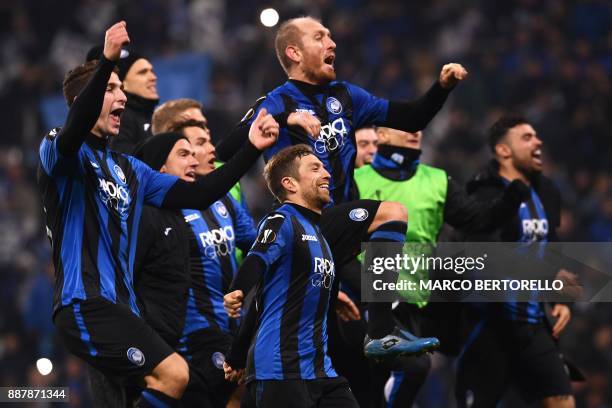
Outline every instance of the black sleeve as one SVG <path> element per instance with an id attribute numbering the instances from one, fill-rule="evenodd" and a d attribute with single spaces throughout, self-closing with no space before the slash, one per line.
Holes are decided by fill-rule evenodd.
<path id="1" fill-rule="evenodd" d="M 67 118 L 65 123 L 57 137 L 57 146 L 59 153 L 66 157 L 75 156 L 79 150 L 86 137 L 94 126 L 100 114 L 108 81 L 115 66 L 115 62 L 108 60 L 102 56 L 96 69 L 92 77 L 74 101 L 69 110 Z"/>
<path id="2" fill-rule="evenodd" d="M 248 140 L 236 155 L 228 163 L 217 169 L 208 175 L 200 178 L 195 182 L 190 183 L 179 179 L 167 192 L 161 207 L 175 209 L 190 208 L 203 209 L 208 207 L 221 198 L 232 188 L 256 161 L 261 152 L 252 144 Z"/>
<path id="3" fill-rule="evenodd" d="M 249 125 L 241 122 L 231 130 L 229 134 L 222 138 L 215 147 L 218 158 L 222 161 L 227 161 L 236 154 L 236 153 L 248 140 Z"/>
<path id="4" fill-rule="evenodd" d="M 259 256 L 251 255 L 252 256 L 247 256 L 237 272 L 235 277 L 230 287 L 229 292 L 232 292 L 236 290 L 241 290 L 245 294 L 249 292 L 260 280 L 263 276 L 266 270 L 266 266 L 263 260 Z"/>
<path id="5" fill-rule="evenodd" d="M 266 98 L 261 96 L 249 110 L 240 122 L 224 137 L 219 141 L 215 147 L 217 155 L 221 161 L 227 161 L 236 154 L 240 148 L 248 139 L 251 121 L 255 116 L 261 104 Z M 284 129 L 287 125 L 288 112 L 282 112 L 273 116 L 275 120 L 279 123 L 279 127 Z"/>
<path id="6" fill-rule="evenodd" d="M 234 369 L 240 369 L 245 368 L 249 347 L 255 331 L 257 319 L 257 310 L 256 303 L 254 300 L 248 308 L 246 314 L 242 319 L 238 332 L 234 338 L 229 350 L 226 352 L 226 362 Z"/>
<path id="7" fill-rule="evenodd" d="M 447 191 L 447 195 L 444 208 L 444 221 L 454 227 L 470 233 L 477 233 L 486 232 L 501 227 L 501 225 L 516 214 L 521 203 L 529 193 L 528 187 L 523 183 L 517 180 L 513 181 L 504 191 L 500 197 L 487 201 L 479 201 L 474 198 L 469 196 L 453 179 L 449 177 Z"/>
<path id="8" fill-rule="evenodd" d="M 431 120 L 443 106 L 451 90 L 444 89 L 437 80 L 428 91 L 427 93 L 417 100 L 409 102 L 404 102 L 390 101 L 386 120 L 381 125 L 387 127 L 410 132 L 415 132 L 424 129 Z"/>

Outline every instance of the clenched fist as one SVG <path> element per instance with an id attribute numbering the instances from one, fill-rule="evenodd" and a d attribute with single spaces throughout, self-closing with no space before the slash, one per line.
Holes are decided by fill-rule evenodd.
<path id="1" fill-rule="evenodd" d="M 451 63 L 444 65 L 440 73 L 439 80 L 441 86 L 445 89 L 449 89 L 453 87 L 460 81 L 466 78 L 468 74 L 467 70 L 460 64 L 456 63 Z"/>
<path id="2" fill-rule="evenodd" d="M 305 112 L 293 112 L 288 116 L 287 120 L 287 124 L 294 126 L 299 126 L 303 128 L 307 134 L 314 138 L 318 138 L 321 130 L 321 122 L 313 115 L 309 113 Z"/>
<path id="3" fill-rule="evenodd" d="M 125 21 L 120 21 L 109 28 L 106 32 L 103 53 L 105 58 L 112 61 L 116 61 L 120 58 L 121 48 L 130 41 L 128 35 Z"/>
<path id="4" fill-rule="evenodd" d="M 276 142 L 280 130 L 278 124 L 272 115 L 268 114 L 266 109 L 264 108 L 259 111 L 257 116 L 250 126 L 249 133 L 249 139 L 251 142 L 257 149 L 262 151 L 271 146 Z"/>

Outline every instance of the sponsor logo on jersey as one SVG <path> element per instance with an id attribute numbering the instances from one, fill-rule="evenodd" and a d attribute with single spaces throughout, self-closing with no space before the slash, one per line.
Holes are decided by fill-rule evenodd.
<path id="1" fill-rule="evenodd" d="M 130 362 L 139 367 L 143 366 L 145 363 L 145 357 L 141 350 L 135 347 L 130 347 L 127 351 L 127 357 Z"/>
<path id="2" fill-rule="evenodd" d="M 318 257 L 314 257 L 314 275 L 311 280 L 311 284 L 315 287 L 322 287 L 326 289 L 330 289 L 332 284 L 335 273 L 334 262 L 328 259 Z"/>
<path id="3" fill-rule="evenodd" d="M 294 111 L 297 113 L 307 113 L 311 115 L 316 116 L 316 114 L 313 110 L 305 108 L 298 108 Z"/>
<path id="4" fill-rule="evenodd" d="M 351 210 L 349 214 L 349 218 L 354 221 L 363 221 L 367 219 L 369 214 L 367 210 L 363 208 L 356 208 L 352 210 Z"/>
<path id="5" fill-rule="evenodd" d="M 201 217 L 199 213 L 193 213 L 184 217 L 186 223 L 187 222 L 191 222 L 195 220 L 200 219 Z"/>
<path id="6" fill-rule="evenodd" d="M 122 183 L 124 184 L 126 183 L 126 179 L 124 174 L 121 168 L 116 164 L 113 167 L 114 171 L 119 178 Z"/>
<path id="7" fill-rule="evenodd" d="M 546 238 L 549 230 L 548 219 L 526 219 L 522 221 L 522 227 L 524 238 L 528 241 L 535 241 L 540 240 Z"/>
<path id="8" fill-rule="evenodd" d="M 231 254 L 234 249 L 234 243 L 235 235 L 232 225 L 223 227 L 203 232 L 198 234 L 205 254 L 209 258 L 213 259 L 219 256 L 226 256 Z"/>
<path id="9" fill-rule="evenodd" d="M 318 242 L 318 241 L 316 237 L 312 235 L 302 234 L 302 241 L 309 241 Z"/>
<path id="10" fill-rule="evenodd" d="M 172 229 L 172 227 L 167 227 L 164 232 L 164 235 L 167 236 L 168 236 L 169 233 Z"/>
<path id="11" fill-rule="evenodd" d="M 342 111 L 342 106 L 339 100 L 334 97 L 329 97 L 326 102 L 326 106 L 328 111 L 333 114 L 340 114 Z"/>
<path id="12" fill-rule="evenodd" d="M 150 123 L 145 123 L 143 126 L 143 130 L 146 132 L 150 127 Z"/>
<path id="13" fill-rule="evenodd" d="M 223 218 L 227 218 L 228 216 L 228 211 L 226 207 L 223 203 L 218 201 L 214 205 L 216 210 Z"/>
<path id="14" fill-rule="evenodd" d="M 113 181 L 109 181 L 102 178 L 98 178 L 99 182 L 99 190 L 100 196 L 104 204 L 122 214 L 129 208 L 130 201 L 130 197 L 128 192 L 124 186 L 119 185 Z"/>
<path id="15" fill-rule="evenodd" d="M 265 244 L 269 244 L 275 241 L 276 237 L 276 233 L 273 230 L 269 229 L 265 229 L 260 235 L 257 240 L 260 243 Z"/>
<path id="16" fill-rule="evenodd" d="M 345 142 L 345 138 L 349 135 L 344 120 L 341 118 L 337 118 L 336 120 L 321 127 L 319 136 L 315 142 L 315 151 L 318 153 L 323 153 L 329 151 L 333 151 L 343 146 Z"/>

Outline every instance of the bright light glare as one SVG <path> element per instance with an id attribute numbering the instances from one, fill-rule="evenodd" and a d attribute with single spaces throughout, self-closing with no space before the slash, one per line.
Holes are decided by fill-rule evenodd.
<path id="1" fill-rule="evenodd" d="M 53 368 L 53 364 L 52 363 L 49 359 L 45 358 L 41 358 L 37 360 L 36 365 L 37 368 L 40 374 L 44 376 L 50 374 Z"/>
<path id="2" fill-rule="evenodd" d="M 279 19 L 279 15 L 277 11 L 275 9 L 271 8 L 267 8 L 262 11 L 260 15 L 260 20 L 263 25 L 267 27 L 273 27 L 278 23 Z"/>

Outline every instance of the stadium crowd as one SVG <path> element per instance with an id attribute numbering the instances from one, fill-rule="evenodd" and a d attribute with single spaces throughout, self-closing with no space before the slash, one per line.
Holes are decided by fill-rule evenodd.
<path id="1" fill-rule="evenodd" d="M 336 42 L 346 45 L 339 48 L 338 75 L 370 90 L 373 94 L 392 99 L 412 99 L 426 91 L 443 62 L 459 61 L 470 70 L 470 79 L 456 89 L 446 106 L 425 131 L 423 161 L 441 167 L 463 184 L 488 157 L 484 132 L 499 112 L 521 112 L 535 123 L 546 148 L 546 171 L 561 188 L 563 199 L 561 239 L 567 241 L 612 241 L 612 152 L 609 134 L 612 122 L 612 6 L 609 2 L 592 0 L 566 2 L 521 0 L 500 3 L 439 1 L 425 4 L 395 1 L 321 0 L 277 5 L 282 18 L 308 13 L 320 17 L 332 31 Z M 52 325 L 53 269 L 35 182 L 38 146 L 44 130 L 39 109 L 40 99 L 56 93 L 67 69 L 80 62 L 91 45 L 97 43 L 105 29 L 120 17 L 128 20 L 131 40 L 144 55 L 165 56 L 191 51 L 206 53 L 213 61 L 209 95 L 204 107 L 214 139 L 219 140 L 260 94 L 282 82 L 283 74 L 273 54 L 271 31 L 258 25 L 257 16 L 264 3 L 248 1 L 160 1 L 144 0 L 121 3 L 66 0 L 50 3 L 8 1 L 0 5 L 0 113 L 5 135 L 0 141 L 0 225 L 0 385 L 70 385 L 72 406 L 90 406 L 84 365 L 59 344 Z M 578 406 L 597 408 L 612 406 L 612 312 L 607 303 L 575 304 L 573 320 L 563 337 L 562 346 L 589 378 L 575 393 Z M 423 406 L 451 406 L 452 376 L 447 375 L 448 362 L 436 356 L 433 371 L 419 399 Z M 256 221 L 269 210 L 270 198 L 260 175 L 261 168 L 251 170 L 243 182 L 245 195 Z M 48 376 L 40 376 L 34 362 L 44 356 L 52 360 L 56 369 Z"/>

